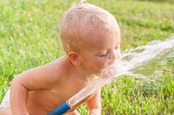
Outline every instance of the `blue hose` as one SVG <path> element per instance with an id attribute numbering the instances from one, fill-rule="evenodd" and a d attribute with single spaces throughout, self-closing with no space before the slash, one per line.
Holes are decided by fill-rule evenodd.
<path id="1" fill-rule="evenodd" d="M 60 105 L 47 114 L 48 115 L 61 115 L 68 111 L 71 107 L 70 106 L 66 100 L 65 102 L 64 102 Z"/>

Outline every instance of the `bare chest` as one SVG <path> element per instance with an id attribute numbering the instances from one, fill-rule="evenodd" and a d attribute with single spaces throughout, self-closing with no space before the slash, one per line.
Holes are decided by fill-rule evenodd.
<path id="1" fill-rule="evenodd" d="M 45 114 L 47 113 L 59 105 L 66 100 L 67 100 L 77 93 L 79 91 L 85 86 L 83 85 L 79 85 L 74 83 L 70 83 L 68 84 L 61 84 L 60 86 L 47 90 L 38 90 L 30 92 L 29 95 L 27 103 L 28 108 L 30 112 L 34 114 L 41 113 Z"/>

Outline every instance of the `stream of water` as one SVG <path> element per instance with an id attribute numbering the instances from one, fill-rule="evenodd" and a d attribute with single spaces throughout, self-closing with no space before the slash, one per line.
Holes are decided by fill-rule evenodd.
<path id="1" fill-rule="evenodd" d="M 111 82 L 113 80 L 122 76 L 123 75 L 130 75 L 134 77 L 138 77 L 142 78 L 147 79 L 147 77 L 158 71 L 156 70 L 154 65 L 166 59 L 171 57 L 173 60 L 174 54 L 174 36 L 163 41 L 157 40 L 151 42 L 146 45 L 137 47 L 137 48 L 130 49 L 123 52 L 120 60 L 114 64 L 107 67 L 103 70 L 99 78 L 90 83 L 89 85 L 81 90 L 76 94 L 68 100 L 69 105 L 72 106 L 76 105 L 79 102 L 88 96 L 96 91 L 101 87 L 107 83 Z"/>

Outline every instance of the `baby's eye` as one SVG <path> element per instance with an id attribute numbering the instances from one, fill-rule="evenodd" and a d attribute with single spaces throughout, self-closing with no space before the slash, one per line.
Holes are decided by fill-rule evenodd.
<path id="1" fill-rule="evenodd" d="M 103 57 L 107 55 L 107 51 L 105 51 L 101 53 L 98 55 L 101 57 Z"/>
<path id="2" fill-rule="evenodd" d="M 107 55 L 105 54 L 101 54 L 100 57 L 105 57 Z"/>

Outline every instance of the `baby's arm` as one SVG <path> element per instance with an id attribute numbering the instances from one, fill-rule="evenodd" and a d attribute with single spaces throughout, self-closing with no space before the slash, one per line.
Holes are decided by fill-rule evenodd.
<path id="1" fill-rule="evenodd" d="M 26 104 L 27 100 L 28 92 L 26 88 L 26 87 L 19 83 L 15 83 L 15 82 L 19 82 L 15 79 L 11 84 L 10 93 L 10 99 L 11 107 L 13 115 L 29 115 L 28 111 L 27 110 Z"/>
<path id="2" fill-rule="evenodd" d="M 90 111 L 90 115 L 101 115 L 101 90 L 102 89 L 98 90 L 96 94 L 89 100 L 86 102 L 88 107 Z"/>
<path id="3" fill-rule="evenodd" d="M 13 115 L 29 115 L 29 112 L 27 110 L 27 100 L 29 93 L 29 91 L 35 90 L 46 89 L 51 89 L 49 88 L 53 87 L 55 79 L 54 78 L 52 79 L 54 80 L 50 79 L 56 75 L 55 73 L 55 69 L 52 68 L 53 64 L 46 64 L 46 65 L 35 68 L 27 71 L 15 77 L 12 81 L 10 89 L 11 93 L 10 97 L 11 107 Z M 50 76 L 52 77 L 47 77 Z"/>

